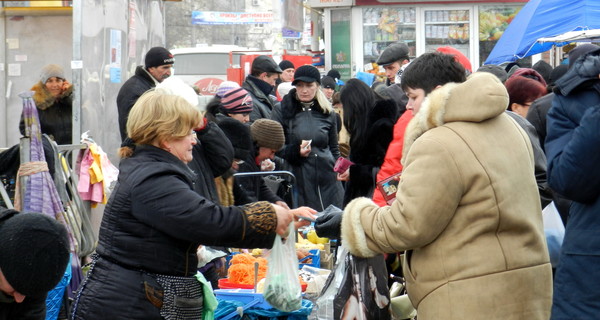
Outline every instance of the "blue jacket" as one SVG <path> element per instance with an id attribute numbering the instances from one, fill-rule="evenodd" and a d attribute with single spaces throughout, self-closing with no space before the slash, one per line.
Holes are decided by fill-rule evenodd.
<path id="1" fill-rule="evenodd" d="M 600 237 L 598 233 L 600 229 L 600 89 L 600 59 L 599 52 L 593 52 L 577 60 L 571 68 L 557 83 L 557 93 L 547 117 L 547 135 L 545 143 L 548 162 L 547 174 L 550 187 L 556 192 L 573 201 L 563 243 L 559 266 L 556 272 L 552 319 L 593 319 L 600 313 L 600 294 L 597 289 L 600 284 L 600 274 L 592 271 L 597 269 L 600 262 Z"/>

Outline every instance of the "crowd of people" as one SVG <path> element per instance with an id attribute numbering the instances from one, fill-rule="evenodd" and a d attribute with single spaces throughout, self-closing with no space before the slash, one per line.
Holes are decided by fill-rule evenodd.
<path id="1" fill-rule="evenodd" d="M 600 312 L 595 261 L 600 245 L 593 234 L 600 223 L 595 214 L 600 209 L 599 160 L 600 46 L 579 45 L 569 53 L 568 63 L 554 68 L 542 61 L 532 67 L 484 65 L 474 72 L 468 59 L 455 48 L 442 47 L 411 60 L 407 45 L 397 42 L 384 50 L 376 63 L 385 69 L 386 82 L 369 85 L 357 78 L 342 82 L 336 69 L 323 76 L 315 66 L 276 61 L 266 54 L 256 57 L 246 78 L 241 84 L 223 81 L 204 112 L 199 111 L 197 95 L 192 88 L 170 76 L 174 60 L 167 48 L 155 47 L 146 52 L 145 62 L 121 88 L 117 100 L 121 138 L 119 177 L 102 218 L 98 245 L 85 281 L 81 284 L 71 309 L 71 319 L 200 319 L 203 311 L 203 298 L 206 288 L 198 278 L 198 248 L 206 247 L 228 253 L 228 248 L 270 248 L 276 235 L 289 238 L 291 222 L 297 228 L 309 225 L 313 219 L 319 236 L 337 239 L 356 257 L 385 259 L 389 273 L 404 276 L 409 297 L 420 319 L 590 319 Z M 71 143 L 70 116 L 70 86 L 59 65 L 47 65 L 34 89 L 41 129 L 59 143 Z M 0 303 L 14 305 L 43 295 L 58 280 L 55 274 L 31 290 L 1 258 L 0 263 Z M 567 229 L 558 265 L 550 265 L 541 211 L 553 201 Z M 294 174 L 294 197 L 288 199 L 269 186 L 262 177 L 280 169 Z M 222 256 L 201 265 L 206 281 L 216 286 L 223 260 Z M 396 195 L 390 200 L 378 183 L 393 176 L 397 182 Z M 316 216 L 332 205 L 342 209 L 338 213 Z M 350 166 L 337 171 L 336 161 L 343 158 Z M 10 253 L 0 246 L 0 256 Z M 0 213 L 0 232 L 5 218 Z"/>

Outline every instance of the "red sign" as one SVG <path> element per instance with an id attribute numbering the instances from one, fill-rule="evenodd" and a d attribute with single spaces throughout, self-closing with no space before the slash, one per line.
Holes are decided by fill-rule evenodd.
<path id="1" fill-rule="evenodd" d="M 223 79 L 215 78 L 204 78 L 194 83 L 194 85 L 198 87 L 202 95 L 215 95 L 217 89 L 220 84 L 224 81 Z"/>

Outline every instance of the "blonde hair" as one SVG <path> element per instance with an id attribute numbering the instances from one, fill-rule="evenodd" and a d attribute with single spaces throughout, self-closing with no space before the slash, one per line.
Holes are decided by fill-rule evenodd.
<path id="1" fill-rule="evenodd" d="M 177 95 L 170 94 L 160 90 L 150 90 L 145 93 L 139 98 L 130 111 L 126 127 L 129 138 L 137 145 L 155 145 L 163 141 L 174 138 L 182 138 L 190 134 L 190 130 L 198 126 L 203 119 L 201 112 L 182 97 Z M 123 158 L 130 157 L 133 153 L 133 148 L 130 146 L 125 146 L 119 149 L 119 155 Z"/>
<path id="2" fill-rule="evenodd" d="M 333 110 L 332 104 L 329 101 L 326 96 L 321 89 L 320 85 L 318 84 L 317 83 L 318 86 L 316 94 L 316 99 L 318 103 L 321 107 L 323 111 L 324 114 L 328 114 L 332 112 Z"/>

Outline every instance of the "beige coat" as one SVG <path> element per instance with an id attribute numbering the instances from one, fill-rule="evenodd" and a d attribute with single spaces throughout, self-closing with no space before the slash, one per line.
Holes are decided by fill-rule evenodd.
<path id="1" fill-rule="evenodd" d="M 403 161 L 404 169 L 396 199 L 392 206 L 379 208 L 368 198 L 355 199 L 346 206 L 342 223 L 342 241 L 354 255 L 368 257 L 382 252 L 389 253 L 407 250 L 404 270 L 410 299 L 418 311 L 418 320 L 483 319 L 549 319 L 552 296 L 551 268 L 544 236 L 539 198 L 534 173 L 534 163 L 531 144 L 525 132 L 504 111 L 508 103 L 508 95 L 503 85 L 491 74 L 475 73 L 464 83 L 447 85 L 434 91 L 426 98 L 421 109 L 406 129 Z"/>

